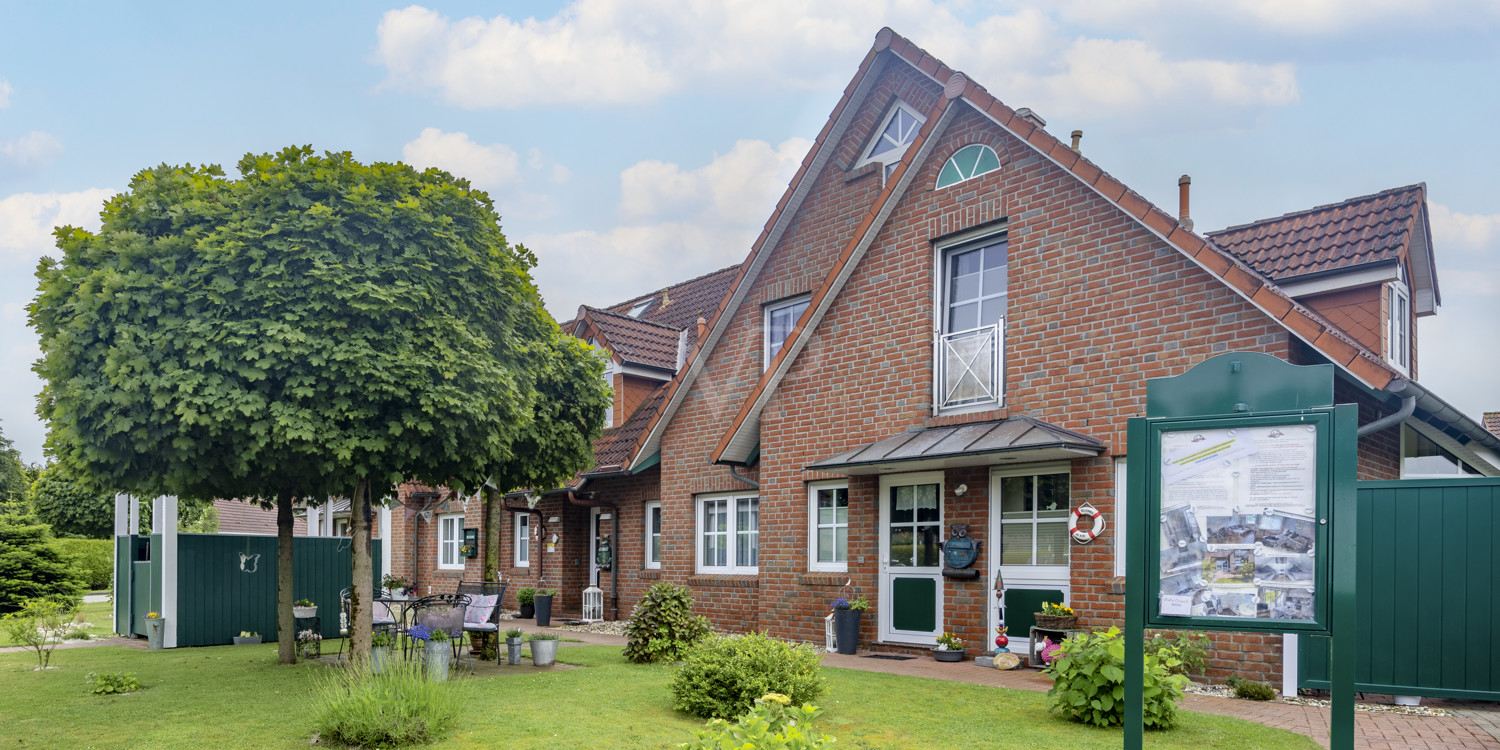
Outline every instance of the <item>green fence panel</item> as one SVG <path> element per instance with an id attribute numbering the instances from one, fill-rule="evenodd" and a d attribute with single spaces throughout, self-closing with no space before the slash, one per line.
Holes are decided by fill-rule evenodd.
<path id="1" fill-rule="evenodd" d="M 1467 478 L 1361 482 L 1358 491 L 1358 601 L 1356 690 L 1375 693 L 1492 700 L 1500 698 L 1500 593 L 1500 557 L 1495 542 L 1500 530 L 1500 478 Z M 1306 688 L 1329 689 L 1327 638 L 1299 638 L 1299 685 Z"/>

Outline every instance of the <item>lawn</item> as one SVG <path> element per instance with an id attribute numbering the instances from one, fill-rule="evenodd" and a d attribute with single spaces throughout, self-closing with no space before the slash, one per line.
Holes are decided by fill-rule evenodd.
<path id="1" fill-rule="evenodd" d="M 114 647 L 59 650 L 52 656 L 56 669 L 33 673 L 27 654 L 0 654 L 0 747 L 135 748 L 307 748 L 312 708 L 307 701 L 312 681 L 324 665 L 275 666 L 275 644 L 256 646 L 200 648 L 150 652 Z M 629 665 L 614 647 L 565 647 L 559 660 L 585 668 L 454 681 L 451 688 L 462 693 L 467 706 L 459 730 L 435 748 L 663 748 L 685 741 L 702 722 L 673 711 L 668 686 L 672 667 Z M 1122 733 L 1074 725 L 1048 714 L 1043 694 L 841 669 L 824 669 L 829 685 L 819 729 L 837 737 L 842 748 L 1118 748 Z M 1306 737 L 1224 717 L 1186 713 L 1180 729 L 1147 735 L 1148 748 L 1316 748 Z M 148 685 L 145 691 L 127 696 L 95 697 L 84 693 L 84 674 L 91 671 L 130 671 Z"/>
<path id="2" fill-rule="evenodd" d="M 112 602 L 99 602 L 83 603 L 80 608 L 81 619 L 92 626 L 86 631 L 91 639 L 106 638 L 113 635 Z M 0 648 L 15 645 L 4 630 L 0 628 Z"/>

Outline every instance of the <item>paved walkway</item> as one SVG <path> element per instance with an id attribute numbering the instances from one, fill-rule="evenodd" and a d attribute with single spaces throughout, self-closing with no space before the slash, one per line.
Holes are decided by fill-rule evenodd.
<path id="1" fill-rule="evenodd" d="M 1375 750 L 1444 750 L 1451 749 L 1500 750 L 1500 705 L 1423 700 L 1425 705 L 1444 706 L 1453 716 L 1430 717 L 1356 711 L 1356 748 Z M 925 656 L 906 660 L 875 659 L 860 655 L 825 654 L 823 662 L 826 666 L 1045 692 L 1051 685 L 1051 680 L 1035 670 L 1000 671 L 968 662 L 961 664 L 939 663 Z M 1182 703 L 1185 710 L 1240 718 L 1302 734 L 1327 747 L 1330 708 L 1190 695 Z M 554 628 L 539 628 L 531 620 L 503 620 L 502 628 L 516 627 L 529 632 L 551 632 L 592 645 L 625 645 L 624 637 L 565 631 Z"/>

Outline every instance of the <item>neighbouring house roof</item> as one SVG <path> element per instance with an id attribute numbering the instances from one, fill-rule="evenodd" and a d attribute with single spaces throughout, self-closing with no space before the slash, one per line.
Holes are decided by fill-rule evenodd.
<path id="1" fill-rule="evenodd" d="M 1485 412 L 1483 415 L 1483 424 L 1486 430 L 1495 435 L 1500 437 L 1500 411 L 1495 412 Z"/>
<path id="2" fill-rule="evenodd" d="M 219 523 L 219 533 L 230 534 L 277 534 L 276 510 L 263 508 L 255 503 L 233 499 L 218 499 L 212 502 L 218 513 Z M 294 517 L 293 533 L 297 536 L 305 536 L 307 527 L 304 513 Z"/>
<path id="3" fill-rule="evenodd" d="M 561 323 L 562 330 L 575 334 L 587 310 L 593 309 L 628 317 L 628 312 L 640 304 L 649 300 L 650 304 L 639 317 L 633 319 L 669 327 L 676 331 L 688 330 L 687 351 L 692 352 L 697 344 L 696 324 L 699 317 L 711 318 L 728 292 L 741 265 L 735 265 L 677 283 L 661 289 L 615 304 L 598 308 L 581 307 L 575 319 Z M 675 367 L 675 340 L 673 349 Z"/>
<path id="4" fill-rule="evenodd" d="M 892 471 L 910 471 L 1003 463 L 1069 459 L 1084 456 L 1097 456 L 1106 449 L 1098 439 L 1027 417 L 1016 417 L 1002 420 L 908 431 L 810 463 L 805 469 L 851 475 L 876 474 Z"/>
<path id="5" fill-rule="evenodd" d="M 615 474 L 629 466 L 640 437 L 659 410 L 667 388 L 665 384 L 655 389 L 649 397 L 618 427 L 607 430 L 594 444 L 595 467 L 581 473 L 569 482 L 569 487 L 576 488 L 586 479 L 596 475 Z"/>
<path id="6" fill-rule="evenodd" d="M 676 371 L 681 329 L 666 325 L 593 308 L 585 308 L 581 319 L 588 322 L 598 336 L 599 343 L 622 363 L 639 365 L 672 371 Z"/>

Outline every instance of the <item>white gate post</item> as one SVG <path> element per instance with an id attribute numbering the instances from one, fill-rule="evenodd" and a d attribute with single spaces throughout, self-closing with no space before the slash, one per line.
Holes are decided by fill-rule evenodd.
<path id="1" fill-rule="evenodd" d="M 128 553 L 132 547 L 129 537 L 132 532 L 130 523 L 135 514 L 136 503 L 131 495 L 117 492 L 114 497 L 114 542 L 111 555 L 113 572 L 112 579 L 114 631 L 117 635 L 128 635 L 130 604 L 129 566 L 132 560 Z M 122 536 L 127 553 L 124 571 L 120 565 L 120 551 Z"/>
<path id="2" fill-rule="evenodd" d="M 178 618 L 178 498 L 174 496 L 159 496 L 154 500 L 153 515 L 153 525 L 162 538 L 160 554 L 161 570 L 161 616 L 165 620 L 163 630 L 163 648 L 175 648 L 177 644 Z"/>
<path id="3" fill-rule="evenodd" d="M 1298 643 L 1298 635 L 1294 633 L 1286 633 L 1284 636 L 1282 654 L 1283 659 L 1282 670 L 1282 696 L 1287 697 L 1293 697 L 1297 696 L 1299 676 Z"/>

